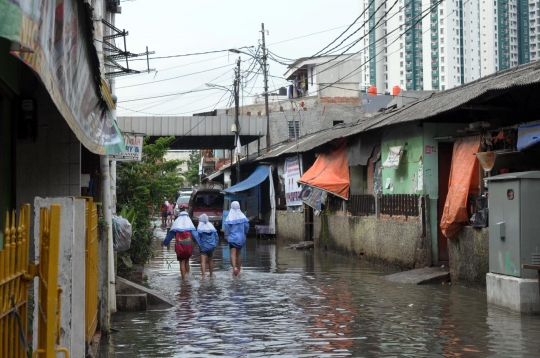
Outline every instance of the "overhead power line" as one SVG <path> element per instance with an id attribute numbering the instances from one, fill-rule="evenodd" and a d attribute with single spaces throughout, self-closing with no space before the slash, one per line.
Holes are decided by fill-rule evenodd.
<path id="1" fill-rule="evenodd" d="M 230 49 L 226 49 L 224 50 L 210 51 L 204 52 L 187 54 L 175 55 L 165 56 L 155 57 L 151 57 L 149 58 L 150 60 L 155 59 L 162 59 L 173 58 L 182 57 L 193 56 L 209 54 L 213 53 L 228 52 L 229 50 Z M 254 46 L 245 46 L 238 48 L 239 49 L 245 49 L 253 47 Z M 146 59 L 136 59 L 130 61 L 142 60 L 146 61 L 148 59 L 144 58 Z"/>

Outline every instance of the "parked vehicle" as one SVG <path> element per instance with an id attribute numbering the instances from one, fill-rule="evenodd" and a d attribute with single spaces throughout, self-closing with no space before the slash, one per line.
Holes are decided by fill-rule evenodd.
<path id="1" fill-rule="evenodd" d="M 180 212 L 180 206 L 184 206 L 184 207 L 187 211 L 189 207 L 190 196 L 181 196 L 177 199 L 174 210 L 174 215 L 175 219 L 179 216 Z"/>
<path id="2" fill-rule="evenodd" d="M 193 189 L 188 187 L 189 188 L 183 188 L 178 191 L 178 195 L 179 197 L 183 196 L 187 196 L 189 197 L 193 193 Z"/>
<path id="3" fill-rule="evenodd" d="M 217 189 L 199 189 L 201 190 L 194 191 L 189 202 L 188 214 L 197 228 L 199 216 L 204 213 L 209 217 L 209 220 L 217 230 L 221 230 L 223 215 L 224 195 Z"/>

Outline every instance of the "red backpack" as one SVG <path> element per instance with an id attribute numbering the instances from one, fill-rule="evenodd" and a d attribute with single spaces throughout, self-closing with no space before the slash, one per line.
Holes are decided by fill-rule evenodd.
<path id="1" fill-rule="evenodd" d="M 175 251 L 179 259 L 189 259 L 192 255 L 192 237 L 189 231 L 183 232 L 176 232 L 175 237 L 176 241 L 175 246 Z"/>

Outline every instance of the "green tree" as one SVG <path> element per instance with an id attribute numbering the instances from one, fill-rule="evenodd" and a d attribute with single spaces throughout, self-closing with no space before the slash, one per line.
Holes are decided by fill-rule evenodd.
<path id="1" fill-rule="evenodd" d="M 193 150 L 190 154 L 188 162 L 187 160 L 188 168 L 185 177 L 188 182 L 191 186 L 193 186 L 199 183 L 199 167 L 201 159 L 201 156 L 199 151 L 198 151 Z"/>
<path id="2" fill-rule="evenodd" d="M 133 263 L 138 264 L 144 264 L 154 255 L 151 246 L 154 236 L 150 214 L 153 208 L 158 207 L 164 202 L 164 198 L 173 199 L 177 190 L 183 186 L 183 179 L 178 176 L 177 167 L 183 162 L 178 160 L 165 161 L 164 157 L 175 137 L 161 137 L 153 144 L 148 144 L 149 137 L 145 137 L 141 162 L 119 162 L 117 168 L 117 203 L 128 210 L 133 209 L 136 213 L 132 227 L 132 241 L 130 249 L 117 255 L 123 260 L 119 262 L 119 272 L 123 271 Z"/>

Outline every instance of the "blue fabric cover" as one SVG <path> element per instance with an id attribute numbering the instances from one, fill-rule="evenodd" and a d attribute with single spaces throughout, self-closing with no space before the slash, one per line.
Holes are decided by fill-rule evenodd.
<path id="1" fill-rule="evenodd" d="M 190 231 L 191 234 L 194 240 L 198 243 L 200 239 L 197 230 L 174 230 L 176 231 L 170 230 L 163 242 L 163 246 L 164 246 L 168 245 L 175 236 L 176 232 Z"/>
<path id="2" fill-rule="evenodd" d="M 244 246 L 246 241 L 246 235 L 249 229 L 249 223 L 246 218 L 246 221 L 238 223 L 232 224 L 228 222 L 225 225 L 225 233 L 227 240 L 233 247 L 240 248 Z"/>
<path id="3" fill-rule="evenodd" d="M 196 241 L 200 248 L 201 253 L 202 252 L 206 252 L 215 249 L 218 245 L 219 239 L 217 231 L 215 230 L 212 232 L 206 232 L 206 229 L 205 232 L 201 231 L 199 231 L 199 233 L 198 237 Z"/>
<path id="4" fill-rule="evenodd" d="M 540 123 L 537 123 L 518 127 L 518 136 L 517 147 L 518 151 L 523 151 L 521 150 L 527 149 L 539 143 L 540 143 Z"/>
<path id="5" fill-rule="evenodd" d="M 260 165 L 247 179 L 237 184 L 226 189 L 223 189 L 222 192 L 227 193 L 236 193 L 244 191 L 256 186 L 263 182 L 268 176 L 270 172 L 269 166 L 265 165 Z"/>

